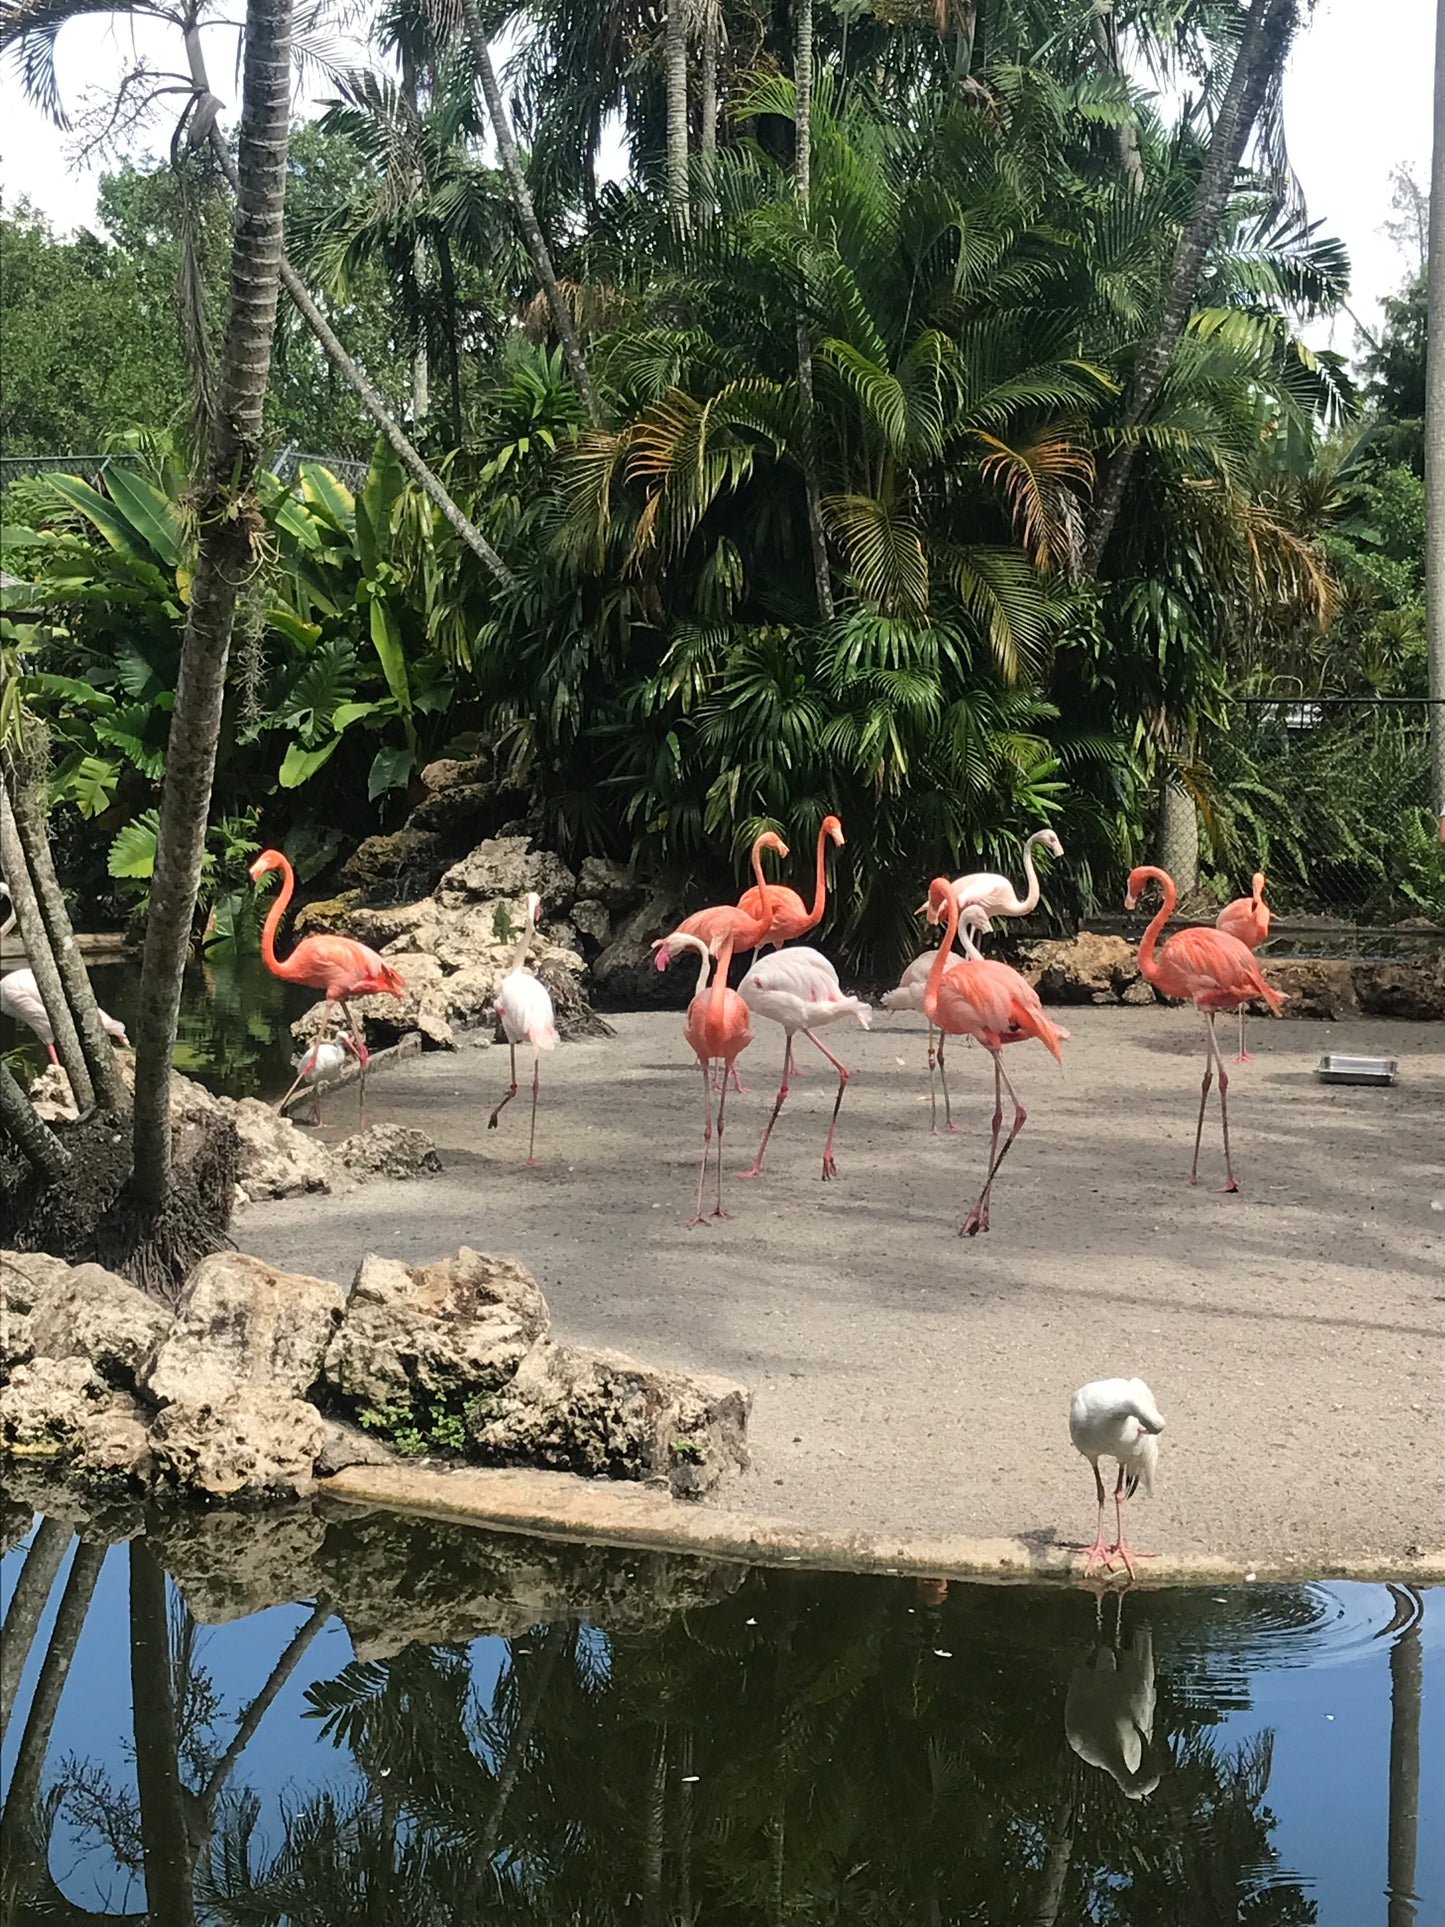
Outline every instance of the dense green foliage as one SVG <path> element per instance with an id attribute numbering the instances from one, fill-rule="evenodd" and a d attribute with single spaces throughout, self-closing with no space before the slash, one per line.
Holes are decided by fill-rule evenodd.
<path id="1" fill-rule="evenodd" d="M 726 45 L 718 151 L 695 161 L 691 225 L 669 222 L 656 171 L 666 111 L 657 56 L 626 66 L 614 18 L 537 16 L 517 77 L 537 193 L 603 412 L 590 427 L 539 304 L 505 184 L 475 157 L 480 114 L 467 58 L 404 6 L 381 21 L 403 79 L 356 74 L 324 121 L 296 139 L 287 243 L 399 413 L 414 415 L 451 488 L 517 577 L 502 590 L 390 461 L 377 458 L 359 504 L 316 466 L 266 498 L 273 561 L 253 587 L 233 667 L 215 810 L 322 859 L 369 827 L 394 827 L 421 761 L 456 742 L 489 741 L 546 837 L 570 853 L 601 849 L 721 886 L 757 829 L 774 823 L 804 845 L 828 808 L 842 813 L 856 857 L 840 877 L 831 932 L 856 962 L 888 964 L 909 941 L 920 878 L 980 858 L 1003 864 L 1031 828 L 1056 820 L 1070 853 L 1049 887 L 1055 915 L 1113 901 L 1127 863 L 1152 851 L 1158 779 L 1177 770 L 1201 802 L 1209 880 L 1227 893 L 1263 856 L 1295 905 L 1400 915 L 1441 901 L 1428 851 L 1422 727 L 1324 729 L 1305 756 L 1284 753 L 1268 712 L 1240 720 L 1240 695 L 1420 693 L 1419 494 L 1408 447 L 1423 307 L 1403 296 L 1368 367 L 1375 422 L 1360 440 L 1355 396 L 1338 358 L 1303 346 L 1296 325 L 1344 298 L 1343 250 L 1286 209 L 1267 165 L 1237 182 L 1161 394 L 1140 427 L 1120 428 L 1131 368 L 1158 308 L 1208 145 L 1209 90 L 1166 125 L 1100 54 L 1092 8 L 1042 20 L 1016 5 L 950 28 L 883 10 L 819 23 L 808 210 L 795 196 L 788 22 Z M 55 793 L 115 836 L 151 809 L 189 542 L 184 487 L 152 476 L 175 520 L 177 556 L 112 538 L 71 482 L 8 509 L 7 568 L 37 583 L 48 619 L 19 638 L 66 746 Z M 145 274 L 152 361 L 133 357 L 134 418 L 183 422 L 188 383 L 154 316 L 173 312 L 181 243 L 144 240 L 178 190 L 162 168 L 109 184 L 108 247 L 29 234 L 34 256 L 98 253 L 123 289 Z M 339 454 L 370 447 L 349 392 L 286 313 L 270 405 L 278 439 Z M 1127 437 L 1140 451 L 1100 580 L 1079 572 L 1095 474 Z M 598 185 L 593 168 L 601 114 L 621 110 L 637 169 L 628 185 Z M 1305 786 L 1327 781 L 1340 797 L 1387 799 L 1387 820 L 1352 828 L 1304 808 Z M 836 614 L 820 618 L 806 520 L 809 473 L 820 493 Z M 6 389 L 39 441 L 55 379 L 24 364 Z M 1227 58 L 1229 26 L 1203 13 L 1177 27 L 1191 58 Z M 123 428 L 126 411 L 79 389 L 65 435 Z M 798 318 L 811 348 L 815 408 L 800 405 Z"/>

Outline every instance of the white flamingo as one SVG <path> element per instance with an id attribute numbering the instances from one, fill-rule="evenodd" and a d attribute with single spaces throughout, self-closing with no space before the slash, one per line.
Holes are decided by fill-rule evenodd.
<path id="1" fill-rule="evenodd" d="M 1142 1380 L 1116 1378 L 1089 1382 L 1073 1395 L 1070 1412 L 1070 1435 L 1075 1448 L 1093 1465 L 1098 1503 L 1096 1538 L 1088 1553 L 1085 1578 L 1099 1559 L 1107 1566 L 1118 1555 L 1132 1580 L 1134 1573 L 1132 1558 L 1147 1556 L 1126 1545 L 1122 1524 L 1122 1502 L 1139 1488 L 1151 1494 L 1158 1463 L 1158 1436 L 1166 1424 L 1147 1385 Z M 1114 1545 L 1104 1546 L 1103 1522 L 1106 1493 L 1099 1467 L 1100 1458 L 1113 1458 L 1119 1469 L 1114 1491 L 1117 1535 Z"/>
<path id="2" fill-rule="evenodd" d="M 1063 856 L 1063 845 L 1056 833 L 1047 827 L 1028 837 L 1023 850 L 1023 863 L 1027 885 L 1026 895 L 1020 897 L 1010 879 L 999 873 L 980 872 L 967 874 L 954 879 L 952 889 L 959 904 L 975 903 L 991 916 L 1022 917 L 1030 915 L 1039 903 L 1041 886 L 1032 855 L 1035 846 L 1042 846 L 1057 858 Z"/>
<path id="3" fill-rule="evenodd" d="M 839 1073 L 838 1089 L 823 1154 L 822 1176 L 825 1181 L 837 1175 L 832 1144 L 839 1110 L 850 1072 L 814 1034 L 819 1027 L 853 1015 L 867 1029 L 871 1023 L 871 1007 L 859 998 L 843 995 L 834 965 L 818 951 L 801 945 L 783 949 L 755 961 L 743 978 L 739 991 L 751 1012 L 780 1024 L 785 1033 L 785 1054 L 781 1084 L 752 1168 L 738 1175 L 752 1178 L 760 1173 L 769 1137 L 789 1091 L 789 1076 L 793 1066 L 793 1038 L 801 1030 Z"/>
<path id="4" fill-rule="evenodd" d="M 1122 1592 L 1118 1594 L 1113 1642 L 1106 1641 L 1100 1623 L 1093 1652 L 1074 1667 L 1066 1695 L 1065 1726 L 1069 1747 L 1082 1761 L 1109 1774 L 1130 1800 L 1142 1800 L 1158 1786 L 1161 1775 L 1152 1742 L 1157 1702 L 1151 1628 L 1142 1624 L 1126 1647 L 1121 1643 Z"/>
<path id="5" fill-rule="evenodd" d="M 276 1106 L 277 1112 L 283 1112 L 298 1090 L 305 1086 L 309 1087 L 311 1106 L 310 1122 L 320 1125 L 320 1094 L 341 1078 L 350 1056 L 364 1069 L 369 1055 L 364 1045 L 358 1045 L 348 1033 L 341 1033 L 335 1040 L 318 1040 L 302 1057 L 297 1067 L 297 1075 L 289 1090 Z"/>
<path id="6" fill-rule="evenodd" d="M 501 1111 L 517 1094 L 516 1048 L 519 1042 L 527 1042 L 535 1051 L 528 1166 L 534 1165 L 536 1117 L 539 1088 L 540 1052 L 553 1050 L 559 1042 L 552 1001 L 542 982 L 524 966 L 542 903 L 536 892 L 528 892 L 524 926 L 513 953 L 510 969 L 502 982 L 495 1007 L 510 1048 L 510 1087 L 489 1117 L 488 1129 L 496 1129 Z"/>
<path id="7" fill-rule="evenodd" d="M 880 1002 L 889 1011 L 924 1011 L 924 991 L 937 949 L 922 952 L 904 970 L 897 987 L 883 994 Z M 945 1104 L 945 1132 L 956 1135 L 960 1128 L 953 1123 L 944 1062 L 945 1033 L 938 1033 L 938 1042 L 935 1046 L 936 1027 L 928 1020 L 928 1041 L 929 1095 L 932 1135 L 940 1134 L 936 1119 L 935 1066 L 942 1084 Z M 970 903 L 960 917 L 959 942 L 965 955 L 981 958 L 976 940 L 978 935 L 992 933 L 990 917 L 978 905 Z"/>
<path id="8" fill-rule="evenodd" d="M 58 1062 L 53 1030 L 33 972 L 27 967 L 0 976 L 0 1014 L 23 1023 L 40 1038 L 52 1063 Z M 11 907 L 0 929 L 0 942 L 15 929 L 17 917 L 9 887 L 0 880 L 0 894 Z M 124 1025 L 102 1010 L 98 1012 L 102 1023 L 110 1035 L 129 1048 L 129 1041 Z"/>

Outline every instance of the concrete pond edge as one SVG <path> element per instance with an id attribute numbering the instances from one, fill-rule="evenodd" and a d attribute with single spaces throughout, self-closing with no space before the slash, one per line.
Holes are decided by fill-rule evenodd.
<path id="1" fill-rule="evenodd" d="M 504 1531 L 769 1566 L 970 1580 L 1070 1582 L 1082 1577 L 1082 1558 L 1069 1546 L 1011 1538 L 929 1538 L 821 1531 L 707 1504 L 687 1504 L 636 1484 L 537 1470 L 418 1466 L 350 1466 L 318 1482 L 318 1491 L 341 1501 Z M 1140 1568 L 1139 1582 L 1146 1585 L 1305 1582 L 1333 1579 L 1430 1584 L 1445 1582 L 1444 1549 L 1403 1561 L 1363 1556 L 1328 1562 L 1303 1557 L 1247 1562 L 1215 1555 L 1157 1555 Z"/>

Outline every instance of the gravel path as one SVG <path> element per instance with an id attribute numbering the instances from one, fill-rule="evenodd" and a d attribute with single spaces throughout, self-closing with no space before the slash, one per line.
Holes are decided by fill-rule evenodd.
<path id="1" fill-rule="evenodd" d="M 1031 1118 L 996 1186 L 992 1234 L 966 1241 L 955 1234 L 981 1178 L 990 1111 L 990 1064 L 975 1048 L 954 1046 L 959 1138 L 929 1136 L 921 1019 L 880 1015 L 871 1034 L 837 1028 L 828 1040 L 854 1068 L 838 1136 L 839 1181 L 819 1182 L 820 1151 L 835 1084 L 825 1063 L 794 1086 L 759 1182 L 728 1181 L 732 1221 L 687 1231 L 701 1127 L 700 1083 L 674 1014 L 616 1017 L 616 1038 L 568 1045 L 545 1063 L 537 1169 L 525 1169 L 526 1092 L 488 1135 L 485 1118 L 506 1080 L 504 1050 L 419 1057 L 372 1084 L 372 1117 L 426 1128 L 443 1152 L 443 1177 L 250 1208 L 234 1227 L 239 1245 L 286 1266 L 346 1281 L 367 1249 L 416 1261 L 468 1244 L 521 1258 L 544 1283 L 560 1338 L 615 1346 L 662 1364 L 735 1375 L 754 1388 L 753 1469 L 727 1502 L 815 1528 L 1071 1540 L 1092 1532 L 1092 1480 L 1067 1441 L 1067 1400 L 1081 1380 L 1119 1373 L 1147 1378 L 1168 1420 L 1159 1490 L 1135 1523 L 1139 1543 L 1247 1560 L 1289 1555 L 1322 1568 L 1445 1546 L 1445 1217 L 1430 1207 L 1444 1193 L 1445 1025 L 1253 1022 L 1257 1060 L 1231 1079 L 1231 1124 L 1242 1195 L 1223 1196 L 1216 1108 L 1206 1123 L 1204 1185 L 1185 1185 L 1202 1062 L 1199 1024 L 1186 1009 L 1057 1010 L 1072 1031 L 1063 1073 L 1033 1044 L 1008 1055 Z M 742 1063 L 749 1094 L 728 1104 L 728 1172 L 750 1163 L 781 1061 L 781 1035 L 762 1023 Z M 1394 1090 L 1319 1087 L 1311 1073 L 1324 1048 L 1399 1056 L 1402 1080 Z M 328 1138 L 354 1130 L 354 1092 L 333 1098 Z"/>

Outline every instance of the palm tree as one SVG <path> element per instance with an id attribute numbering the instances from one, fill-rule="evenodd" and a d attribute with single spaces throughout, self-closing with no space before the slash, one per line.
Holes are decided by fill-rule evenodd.
<path id="1" fill-rule="evenodd" d="M 688 0 L 664 0 L 664 68 L 666 99 L 666 196 L 670 220 L 676 233 L 685 235 L 690 225 L 688 94 L 688 64 L 689 18 Z"/>
<path id="2" fill-rule="evenodd" d="M 1433 800 L 1445 823 L 1445 0 L 1437 0 L 1431 193 L 1429 205 L 1428 322 L 1424 440 L 1426 492 L 1426 600 L 1429 666 Z"/>
<path id="3" fill-rule="evenodd" d="M 248 0 L 243 95 L 237 158 L 238 214 L 232 251 L 229 303 L 219 365 L 216 418 L 199 506 L 200 540 L 169 735 L 144 953 L 137 1029 L 133 1180 L 137 1199 L 153 1221 L 169 1200 L 172 1178 L 170 1103 L 171 1057 L 202 864 L 233 620 L 238 594 L 255 565 L 255 542 L 263 523 L 255 491 L 281 269 L 291 77 L 291 0 Z"/>
<path id="4" fill-rule="evenodd" d="M 834 608 L 823 519 L 814 424 L 815 403 L 811 333 L 805 305 L 800 305 L 797 328 L 801 455 L 804 472 L 809 535 L 819 615 L 825 621 L 832 619 Z M 813 0 L 795 0 L 794 88 L 795 92 L 795 189 L 801 225 L 799 269 L 805 283 L 807 274 L 811 179 L 813 59 Z"/>

